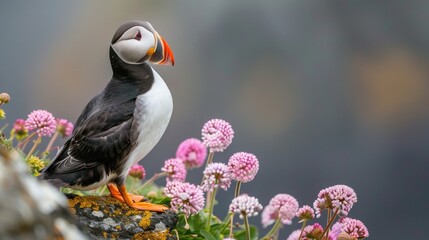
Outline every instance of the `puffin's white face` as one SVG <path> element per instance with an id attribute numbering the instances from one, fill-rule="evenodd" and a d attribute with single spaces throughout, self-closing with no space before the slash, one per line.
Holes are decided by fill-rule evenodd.
<path id="1" fill-rule="evenodd" d="M 125 32 L 119 39 L 116 43 L 112 44 L 112 47 L 118 56 L 125 62 L 131 64 L 140 64 L 142 59 L 144 59 L 146 55 L 153 53 L 156 48 L 157 40 L 153 33 L 149 31 L 145 28 L 141 26 L 134 26 Z"/>
<path id="2" fill-rule="evenodd" d="M 141 64 L 147 61 L 157 64 L 169 64 L 174 65 L 174 56 L 172 51 L 168 44 L 155 30 L 150 23 L 139 21 L 133 21 L 122 24 L 114 35 L 111 43 L 111 47 L 121 60 L 129 64 Z"/>

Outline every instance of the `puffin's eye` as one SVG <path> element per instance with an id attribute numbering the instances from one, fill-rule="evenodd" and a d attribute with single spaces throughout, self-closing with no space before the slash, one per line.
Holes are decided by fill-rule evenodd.
<path id="1" fill-rule="evenodd" d="M 142 36 L 141 37 L 141 33 L 139 30 L 138 32 L 134 37 L 134 39 L 138 40 L 139 41 L 140 41 Z"/>

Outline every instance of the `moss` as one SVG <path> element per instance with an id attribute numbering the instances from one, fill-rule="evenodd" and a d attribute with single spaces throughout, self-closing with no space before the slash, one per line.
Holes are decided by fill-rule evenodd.
<path id="1" fill-rule="evenodd" d="M 142 218 L 138 224 L 138 225 L 144 229 L 148 228 L 150 226 L 151 222 L 151 218 L 152 214 L 148 211 L 145 211 L 145 212 L 142 217 Z"/>
<path id="2" fill-rule="evenodd" d="M 132 239 L 133 240 L 166 240 L 169 235 L 170 235 L 168 230 L 164 230 L 166 231 L 158 232 L 144 232 L 136 234 Z"/>
<path id="3" fill-rule="evenodd" d="M 128 207 L 128 206 L 124 204 L 109 196 L 77 196 L 77 195 L 70 199 L 69 200 L 69 206 L 72 208 L 78 207 L 81 208 L 90 208 L 95 211 L 99 211 L 101 205 L 108 205 L 113 204 L 118 205 L 118 204 L 123 206 L 121 207 Z M 117 211 L 116 215 L 120 214 L 121 213 L 121 209 L 117 209 Z"/>
<path id="4" fill-rule="evenodd" d="M 88 196 L 66 195 L 69 199 L 69 205 L 73 212 L 78 218 L 78 220 L 84 230 L 85 229 L 92 236 L 96 237 L 95 239 L 101 238 L 108 239 L 151 239 L 155 240 L 162 239 L 171 239 L 171 235 L 169 231 L 153 232 L 154 228 L 154 223 L 165 222 L 167 229 L 173 227 L 177 221 L 177 215 L 168 212 L 160 214 L 155 214 L 149 211 L 142 211 L 134 209 L 112 197 L 108 196 Z M 103 222 L 110 217 L 116 224 L 112 226 L 108 224 L 107 225 Z M 105 215 L 100 218 L 93 214 L 94 211 L 100 211 Z M 140 229 L 141 232 L 136 233 L 136 229 Z M 172 226 L 167 225 L 172 223 Z"/>

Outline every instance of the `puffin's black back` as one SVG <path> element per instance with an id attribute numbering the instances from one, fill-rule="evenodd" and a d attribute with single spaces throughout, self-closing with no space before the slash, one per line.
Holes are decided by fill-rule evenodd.
<path id="1" fill-rule="evenodd" d="M 71 137 L 46 168 L 42 170 L 41 178 L 49 180 L 58 186 L 87 186 L 99 181 L 109 173 L 121 173 L 127 156 L 135 146 L 133 144 L 137 137 L 136 130 L 138 126 L 134 121 L 134 111 L 137 97 L 149 91 L 154 81 L 152 68 L 146 63 L 135 65 L 128 64 L 122 61 L 110 47 L 110 59 L 113 72 L 113 77 L 102 92 L 92 99 L 84 109 L 76 122 L 74 131 Z"/>

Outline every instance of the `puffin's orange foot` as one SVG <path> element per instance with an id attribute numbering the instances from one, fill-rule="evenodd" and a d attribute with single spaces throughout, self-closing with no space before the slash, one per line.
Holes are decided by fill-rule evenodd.
<path id="1" fill-rule="evenodd" d="M 140 210 L 145 210 L 149 211 L 162 212 L 168 210 L 168 207 L 162 205 L 149 203 L 145 202 L 140 202 L 144 197 L 137 195 L 133 195 L 128 193 L 126 189 L 125 185 L 119 185 L 117 188 L 114 184 L 110 183 L 107 186 L 112 196 L 120 201 L 125 202 L 129 207 Z"/>
<path id="2" fill-rule="evenodd" d="M 107 186 L 111 195 L 111 196 L 120 201 L 125 203 L 125 201 L 118 189 L 114 184 L 110 183 L 108 183 Z M 135 202 L 139 202 L 147 200 L 143 197 L 144 196 L 139 195 L 129 194 L 128 195 L 134 203 Z"/>
<path id="3" fill-rule="evenodd" d="M 126 203 L 132 208 L 134 208 L 139 210 L 143 210 L 159 212 L 163 212 L 169 209 L 169 208 L 163 205 L 156 204 L 144 202 L 134 202 L 131 204 Z"/>
<path id="4" fill-rule="evenodd" d="M 155 204 L 144 202 L 133 202 L 126 189 L 125 185 L 119 185 L 118 188 L 119 191 L 125 201 L 126 204 L 131 207 L 140 210 L 146 210 L 150 211 L 163 212 L 169 209 L 166 206 Z"/>

